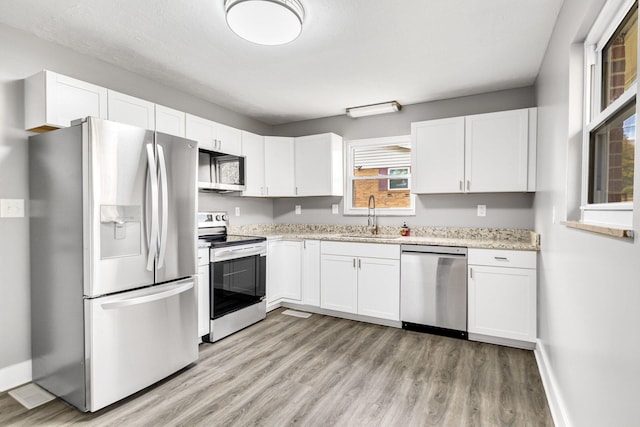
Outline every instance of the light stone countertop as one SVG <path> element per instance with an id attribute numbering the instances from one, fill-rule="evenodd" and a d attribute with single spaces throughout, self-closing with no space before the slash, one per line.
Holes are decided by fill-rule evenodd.
<path id="1" fill-rule="evenodd" d="M 299 239 L 390 244 L 410 244 L 421 245 L 454 246 L 473 248 L 497 249 L 531 251 L 539 251 L 539 236 L 535 231 L 519 229 L 475 228 L 441 227 L 412 227 L 410 236 L 400 236 L 400 227 L 380 227 L 378 236 L 372 236 L 369 227 L 359 226 L 301 224 L 255 224 L 257 225 L 233 226 L 229 227 L 229 234 L 257 236 L 262 236 L 270 240 L 282 239 L 287 240 Z"/>

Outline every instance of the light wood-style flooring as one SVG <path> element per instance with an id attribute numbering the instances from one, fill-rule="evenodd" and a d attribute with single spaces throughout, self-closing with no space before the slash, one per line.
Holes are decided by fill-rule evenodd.
<path id="1" fill-rule="evenodd" d="M 0 426 L 52 426 L 76 424 L 103 426 L 366 426 L 553 426 L 533 352 L 431 335 L 314 314 L 307 319 L 282 315 L 280 309 L 270 313 L 266 320 L 214 344 L 201 344 L 198 363 L 125 400 L 93 414 L 79 412 L 58 399 L 29 411 L 5 393 L 0 393 Z"/>

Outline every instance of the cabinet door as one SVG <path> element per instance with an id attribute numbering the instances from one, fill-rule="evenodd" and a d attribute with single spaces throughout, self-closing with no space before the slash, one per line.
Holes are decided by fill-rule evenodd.
<path id="1" fill-rule="evenodd" d="M 250 132 L 242 131 L 242 144 L 243 156 L 245 156 L 245 189 L 243 196 L 259 197 L 264 195 L 265 179 L 265 162 L 264 137 Z"/>
<path id="2" fill-rule="evenodd" d="M 305 240 L 303 244 L 302 263 L 302 303 L 308 305 L 320 307 L 320 279 L 321 275 L 320 270 L 320 241 L 314 240 Z"/>
<path id="3" fill-rule="evenodd" d="M 299 196 L 341 196 L 343 192 L 342 178 L 343 174 L 342 167 L 342 138 L 334 134 L 329 133 L 295 138 L 295 194 Z"/>
<path id="4" fill-rule="evenodd" d="M 216 123 L 212 121 L 188 114 L 186 114 L 186 138 L 197 141 L 199 144 L 199 148 L 214 151 L 216 143 Z"/>
<path id="5" fill-rule="evenodd" d="M 266 196 L 277 197 L 291 197 L 295 195 L 294 166 L 294 139 L 287 137 L 275 137 L 267 136 L 265 139 L 265 190 Z"/>
<path id="6" fill-rule="evenodd" d="M 536 338 L 536 271 L 532 269 L 511 268 L 469 265 L 468 298 L 468 332 L 523 341 L 534 342 Z"/>
<path id="7" fill-rule="evenodd" d="M 392 320 L 400 320 L 399 312 L 400 310 L 400 264 L 399 260 L 382 259 L 372 258 L 358 258 L 358 314 L 387 319 Z"/>
<path id="8" fill-rule="evenodd" d="M 358 298 L 356 258 L 351 256 L 331 255 L 322 255 L 321 260 L 321 308 L 350 313 L 357 313 L 358 308 L 357 303 Z"/>
<path id="9" fill-rule="evenodd" d="M 466 188 L 468 192 L 498 192 L 527 191 L 528 165 L 529 109 L 516 110 L 469 116 L 465 117 L 465 164 Z"/>
<path id="10" fill-rule="evenodd" d="M 217 123 L 216 129 L 217 151 L 229 154 L 242 155 L 242 132 L 238 129 L 232 127 Z"/>
<path id="11" fill-rule="evenodd" d="M 37 131 L 43 131 L 70 126 L 71 121 L 90 116 L 107 119 L 107 89 L 79 80 L 49 71 L 43 71 L 25 79 L 25 129 Z"/>
<path id="12" fill-rule="evenodd" d="M 145 129 L 155 130 L 155 105 L 151 102 L 128 95 L 114 91 L 108 89 L 108 119 L 117 122 L 127 124 Z"/>
<path id="13" fill-rule="evenodd" d="M 209 264 L 199 266 L 197 275 L 198 283 L 196 293 L 198 312 L 198 336 L 199 338 L 210 333 L 210 302 L 209 300 L 210 296 Z"/>
<path id="14" fill-rule="evenodd" d="M 465 122 L 463 117 L 452 118 L 412 123 L 412 166 L 411 170 L 412 180 L 412 192 L 417 193 L 459 193 L 464 191 Z"/>
<path id="15" fill-rule="evenodd" d="M 267 269 L 267 304 L 273 303 L 282 298 L 300 301 L 301 297 L 301 257 L 302 241 L 283 241 L 268 242 Z"/>
<path id="16" fill-rule="evenodd" d="M 180 111 L 156 104 L 155 109 L 156 131 L 180 137 L 185 137 L 186 135 L 185 129 L 186 123 L 186 115 L 184 112 Z"/>

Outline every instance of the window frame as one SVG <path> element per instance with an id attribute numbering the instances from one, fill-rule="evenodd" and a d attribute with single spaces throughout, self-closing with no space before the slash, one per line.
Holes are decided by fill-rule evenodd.
<path id="1" fill-rule="evenodd" d="M 354 177 L 353 173 L 354 167 L 354 163 L 353 148 L 365 146 L 384 146 L 396 144 L 411 145 L 411 135 L 402 135 L 398 136 L 384 137 L 353 140 L 345 140 L 344 148 L 345 182 L 343 213 L 346 216 L 368 216 L 368 208 L 353 208 L 353 183 Z M 415 216 L 415 194 L 410 193 L 410 208 L 384 208 L 376 207 L 376 216 Z M 410 170 L 408 176 L 409 182 L 409 191 L 411 188 L 411 169 L 410 165 L 406 167 Z M 360 179 L 377 179 L 374 175 L 372 177 L 357 178 Z M 389 168 L 393 170 L 398 168 Z M 408 175 L 400 175 L 403 177 Z"/>
<path id="2" fill-rule="evenodd" d="M 581 222 L 597 225 L 628 228 L 632 228 L 633 210 L 633 202 L 589 203 L 590 147 L 591 133 L 603 125 L 626 107 L 630 102 L 635 102 L 636 124 L 639 111 L 638 106 L 638 79 L 618 98 L 602 110 L 602 93 L 603 83 L 602 52 L 609 41 L 636 3 L 636 0 L 610 0 L 605 6 L 592 27 L 584 43 L 584 104 L 582 158 Z M 634 162 L 638 160 L 637 147 Z"/>

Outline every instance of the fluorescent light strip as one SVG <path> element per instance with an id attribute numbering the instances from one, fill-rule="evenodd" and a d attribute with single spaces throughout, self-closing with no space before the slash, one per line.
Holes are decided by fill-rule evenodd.
<path id="1" fill-rule="evenodd" d="M 388 113 L 400 111 L 402 107 L 397 101 L 393 101 L 389 102 L 363 106 L 347 108 L 345 113 L 350 117 L 354 118 L 372 115 Z"/>

